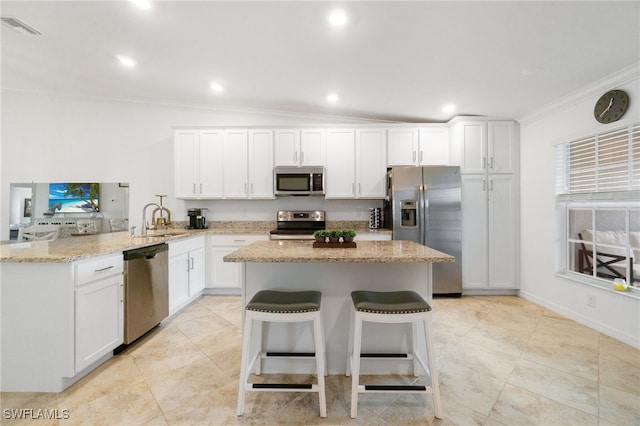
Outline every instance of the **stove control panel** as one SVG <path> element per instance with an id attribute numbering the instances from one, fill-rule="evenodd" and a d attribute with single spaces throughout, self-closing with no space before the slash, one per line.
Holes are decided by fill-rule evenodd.
<path id="1" fill-rule="evenodd" d="M 325 221 L 325 211 L 278 211 L 277 218 L 278 223 L 279 222 L 308 221 Z"/>

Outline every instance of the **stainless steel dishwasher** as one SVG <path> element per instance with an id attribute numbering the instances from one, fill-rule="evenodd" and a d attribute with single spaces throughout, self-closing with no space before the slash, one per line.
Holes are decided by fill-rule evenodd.
<path id="1" fill-rule="evenodd" d="M 168 245 L 164 243 L 123 252 L 124 256 L 124 343 L 129 344 L 153 328 L 169 315 L 168 296 Z"/>

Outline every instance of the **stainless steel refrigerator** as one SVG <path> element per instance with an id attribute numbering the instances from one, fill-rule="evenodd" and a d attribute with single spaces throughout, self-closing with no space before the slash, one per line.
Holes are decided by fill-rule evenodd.
<path id="1" fill-rule="evenodd" d="M 394 167 L 388 171 L 388 198 L 385 204 L 385 227 L 393 229 L 393 240 L 407 240 L 414 241 L 451 255 L 455 257 L 455 263 L 433 263 L 433 295 L 461 296 L 462 290 L 461 241 L 461 183 L 459 167 L 433 166 L 435 167 Z"/>

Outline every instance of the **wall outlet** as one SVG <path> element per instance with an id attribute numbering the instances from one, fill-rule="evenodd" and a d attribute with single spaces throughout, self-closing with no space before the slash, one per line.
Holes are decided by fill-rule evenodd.
<path id="1" fill-rule="evenodd" d="M 587 297 L 587 306 L 591 308 L 596 308 L 596 296 L 593 294 L 588 294 Z"/>

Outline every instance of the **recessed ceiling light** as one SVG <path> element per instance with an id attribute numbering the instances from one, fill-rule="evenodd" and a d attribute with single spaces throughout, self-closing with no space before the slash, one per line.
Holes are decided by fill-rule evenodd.
<path id="1" fill-rule="evenodd" d="M 133 67 L 136 65 L 135 63 L 130 57 L 122 55 L 116 55 L 121 64 L 122 65 L 126 67 Z"/>
<path id="2" fill-rule="evenodd" d="M 330 93 L 327 97 L 327 101 L 331 103 L 335 103 L 339 101 L 339 98 L 337 94 L 335 93 Z"/>
<path id="3" fill-rule="evenodd" d="M 223 92 L 224 91 L 224 87 L 220 84 L 216 82 L 211 82 L 210 85 L 211 88 L 214 92 L 219 93 Z"/>
<path id="4" fill-rule="evenodd" d="M 147 10 L 151 8 L 151 0 L 131 0 L 132 3 L 139 8 Z"/>
<path id="5" fill-rule="evenodd" d="M 328 18 L 330 24 L 335 27 L 342 27 L 346 25 L 348 21 L 348 18 L 345 12 L 342 10 L 337 9 L 331 12 Z"/>
<path id="6" fill-rule="evenodd" d="M 446 104 L 441 108 L 442 112 L 446 113 L 450 113 L 456 110 L 456 105 L 454 104 Z"/>

